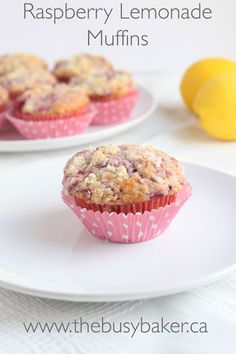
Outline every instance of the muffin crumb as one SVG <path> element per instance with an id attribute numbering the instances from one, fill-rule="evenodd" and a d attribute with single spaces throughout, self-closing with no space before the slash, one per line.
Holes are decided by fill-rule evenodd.
<path id="1" fill-rule="evenodd" d="M 49 85 L 55 85 L 57 82 L 56 78 L 49 72 L 47 70 L 38 68 L 31 68 L 29 69 L 21 68 L 0 77 L 0 85 L 6 89 L 9 93 L 11 97 L 15 98 L 27 90 L 36 88 L 40 86 Z"/>
<path id="2" fill-rule="evenodd" d="M 55 86 L 45 86 L 39 87 L 33 90 L 29 90 L 22 94 L 18 99 L 16 103 L 16 107 L 20 107 L 20 111 L 24 114 L 42 116 L 40 117 L 49 116 L 61 116 L 77 112 L 84 109 L 88 106 L 89 102 L 89 98 L 83 90 L 76 88 L 70 86 L 65 84 L 59 84 Z"/>
<path id="3" fill-rule="evenodd" d="M 80 55 L 76 55 L 71 58 L 67 60 L 63 60 L 59 61 L 55 64 L 53 72 L 58 79 L 67 82 L 72 78 L 76 76 L 82 76 L 99 73 L 110 72 L 113 68 L 112 64 L 107 60 L 104 57 L 87 54 L 82 54 Z"/>
<path id="4" fill-rule="evenodd" d="M 0 76 L 5 75 L 20 68 L 27 69 L 33 68 L 37 69 L 38 68 L 42 68 L 46 69 L 47 67 L 47 63 L 41 58 L 32 54 L 26 53 L 13 53 L 11 54 L 7 54 L 0 56 Z"/>
<path id="5" fill-rule="evenodd" d="M 109 73 L 98 73 L 93 75 L 83 76 L 78 76 L 71 79 L 70 83 L 71 85 L 81 87 L 87 91 L 88 95 L 92 98 L 107 97 L 116 98 L 121 97 L 135 90 L 136 86 L 134 81 L 131 75 L 125 72 L 118 71 L 114 71 Z"/>
<path id="6" fill-rule="evenodd" d="M 64 192 L 77 198 L 84 200 L 88 203 L 104 204 L 111 205 L 120 205 L 130 203 L 142 203 L 156 197 L 169 196 L 179 192 L 184 182 L 183 169 L 182 165 L 174 158 L 165 153 L 158 150 L 151 146 L 124 144 L 122 145 L 111 145 L 85 149 L 78 153 L 69 160 L 64 170 Z"/>

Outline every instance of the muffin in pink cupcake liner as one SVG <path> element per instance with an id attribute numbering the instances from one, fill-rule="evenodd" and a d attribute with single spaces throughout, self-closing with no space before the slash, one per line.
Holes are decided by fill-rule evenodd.
<path id="1" fill-rule="evenodd" d="M 119 98 L 109 99 L 93 100 L 93 104 L 96 109 L 96 114 L 93 120 L 92 125 L 114 125 L 119 124 L 126 121 L 130 119 L 132 112 L 136 105 L 139 96 L 139 92 L 137 90 Z"/>
<path id="2" fill-rule="evenodd" d="M 178 193 L 176 201 L 170 204 L 151 211 L 146 211 L 143 213 L 138 212 L 134 214 L 131 213 L 127 214 L 122 213 L 118 214 L 114 212 L 111 213 L 89 210 L 76 205 L 74 198 L 63 193 L 62 196 L 64 201 L 78 217 L 91 235 L 102 240 L 105 240 L 116 243 L 136 243 L 150 240 L 160 235 L 165 231 L 181 208 L 191 195 L 192 191 L 191 185 L 186 180 L 180 192 Z"/>
<path id="3" fill-rule="evenodd" d="M 23 136 L 27 139 L 41 139 L 63 137 L 81 134 L 86 130 L 91 123 L 95 114 L 95 108 L 91 105 L 89 105 L 88 109 L 82 114 L 75 115 L 70 118 L 63 119 L 45 120 L 26 120 L 14 117 L 12 113 L 8 112 L 6 116 L 8 120 L 20 133 Z"/>

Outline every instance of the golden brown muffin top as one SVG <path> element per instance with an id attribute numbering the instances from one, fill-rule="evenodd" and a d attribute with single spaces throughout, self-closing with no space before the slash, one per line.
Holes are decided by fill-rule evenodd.
<path id="1" fill-rule="evenodd" d="M 33 89 L 39 86 L 44 85 L 56 85 L 57 81 L 53 74 L 48 71 L 44 69 L 38 68 L 34 68 L 26 69 L 21 68 L 0 77 L 0 85 L 6 89 L 9 92 L 10 96 L 15 97 L 21 94 L 25 91 L 29 89 Z"/>
<path id="2" fill-rule="evenodd" d="M 77 55 L 67 60 L 58 61 L 55 65 L 53 72 L 58 79 L 63 80 L 68 82 L 72 77 L 77 76 L 84 75 L 88 75 L 92 73 L 107 72 L 111 71 L 113 68 L 111 63 L 104 58 L 100 56 L 96 56 L 87 54 L 83 54 L 81 55 Z"/>
<path id="3" fill-rule="evenodd" d="M 65 193 L 84 200 L 88 203 L 115 205 L 119 205 L 145 202 L 155 197 L 162 196 L 172 195 L 181 190 L 184 180 L 184 174 L 182 165 L 174 158 L 158 150 L 151 146 L 123 144 L 125 145 L 113 145 L 103 146 L 96 148 L 88 148 L 79 152 L 69 160 L 64 170 L 64 191 Z"/>
<path id="4" fill-rule="evenodd" d="M 31 54 L 25 53 L 15 53 L 11 54 L 6 54 L 2 56 L 0 56 L 0 76 L 3 75 L 7 74 L 20 68 L 47 68 L 47 63 L 41 58 L 37 56 Z"/>
<path id="5" fill-rule="evenodd" d="M 46 116 L 51 115 L 58 115 L 63 116 L 71 113 L 76 112 L 86 107 L 89 103 L 89 99 L 86 93 L 81 89 L 64 84 L 59 84 L 55 86 L 45 86 L 39 87 L 33 90 L 29 90 L 24 93 L 18 97 L 17 101 L 17 105 L 21 106 L 21 112 L 25 114 L 34 115 Z"/>
<path id="6" fill-rule="evenodd" d="M 79 86 L 86 90 L 90 97 L 120 97 L 129 93 L 135 90 L 135 83 L 131 75 L 125 72 L 117 71 L 113 71 L 105 73 L 99 73 L 91 75 L 83 76 L 78 76 L 71 79 L 70 84 L 74 86 Z"/>

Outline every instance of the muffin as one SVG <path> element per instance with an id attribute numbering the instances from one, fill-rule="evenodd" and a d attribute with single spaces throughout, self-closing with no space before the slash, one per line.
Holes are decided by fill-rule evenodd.
<path id="1" fill-rule="evenodd" d="M 31 68 L 47 68 L 47 64 L 44 60 L 37 56 L 31 54 L 23 53 L 15 53 L 13 54 L 8 54 L 1 56 L 0 57 L 0 76 L 5 75 L 20 68 L 30 69 Z"/>
<path id="2" fill-rule="evenodd" d="M 55 85 L 57 82 L 56 78 L 52 74 L 46 70 L 41 68 L 32 68 L 28 69 L 24 68 L 20 68 L 7 74 L 0 77 L 0 85 L 6 89 L 9 93 L 10 97 L 13 99 L 20 95 L 27 90 L 36 88 L 36 87 L 44 85 Z"/>
<path id="3" fill-rule="evenodd" d="M 16 99 L 9 119 L 24 137 L 33 139 L 42 138 L 60 137 L 64 136 L 80 134 L 86 129 L 93 119 L 94 111 L 90 106 L 90 101 L 86 93 L 81 89 L 64 84 L 60 84 L 53 86 L 42 86 L 35 89 L 26 91 Z"/>
<path id="4" fill-rule="evenodd" d="M 62 196 L 64 201 L 77 216 L 91 234 L 95 237 L 113 242 L 130 243 L 149 240 L 163 233 L 191 194 L 191 187 L 185 179 L 182 165 L 174 158 L 150 146 L 124 144 L 126 145 L 112 145 L 85 149 L 73 156 L 67 163 L 64 170 L 64 174 Z"/>
<path id="5" fill-rule="evenodd" d="M 87 54 L 83 54 L 81 55 L 77 55 L 67 60 L 63 60 L 56 63 L 54 67 L 53 71 L 58 80 L 65 82 L 69 82 L 72 77 L 79 76 L 85 76 L 98 73 L 110 72 L 113 68 L 111 63 L 104 58 L 100 56 L 96 56 Z"/>
<path id="6" fill-rule="evenodd" d="M 20 96 L 18 98 L 15 105 L 16 115 L 20 118 L 27 120 L 41 120 L 62 119 L 60 118 L 66 119 L 77 114 L 81 114 L 85 111 L 88 106 L 89 102 L 89 98 L 84 91 L 77 88 L 73 88 L 65 84 L 59 84 L 55 86 L 42 86 L 32 90 L 28 90 Z"/>
<path id="7" fill-rule="evenodd" d="M 117 71 L 112 71 L 105 73 L 100 73 L 84 76 L 78 76 L 71 79 L 70 83 L 71 85 L 81 87 L 86 90 L 91 99 L 94 103 L 97 112 L 94 118 L 93 125 L 112 125 L 122 123 L 130 119 L 131 118 L 131 114 L 137 102 L 138 96 L 138 91 L 135 82 L 131 75 L 125 72 Z"/>
<path id="8" fill-rule="evenodd" d="M 78 76 L 71 79 L 70 84 L 72 85 L 81 87 L 86 90 L 91 99 L 96 100 L 101 100 L 114 99 L 122 97 L 126 95 L 135 90 L 136 90 L 136 86 L 134 81 L 131 75 L 127 73 L 119 71 L 110 71 L 112 72 L 98 73 L 92 75 L 84 76 Z"/>
<path id="9" fill-rule="evenodd" d="M 142 212 L 146 210 L 150 211 L 153 206 L 163 206 L 174 201 L 184 182 L 183 169 L 180 163 L 175 159 L 162 152 L 161 152 L 150 146 L 134 145 L 115 145 L 103 146 L 95 149 L 90 148 L 80 152 L 69 161 L 65 169 L 64 187 L 66 193 L 68 193 L 76 199 L 77 204 L 93 210 L 122 212 L 138 210 Z"/>

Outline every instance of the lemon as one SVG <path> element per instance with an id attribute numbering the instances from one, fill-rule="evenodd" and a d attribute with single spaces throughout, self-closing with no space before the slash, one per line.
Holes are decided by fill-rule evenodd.
<path id="1" fill-rule="evenodd" d="M 196 97 L 194 103 L 194 110 L 197 114 L 201 125 L 206 132 L 213 137 L 223 140 L 236 140 L 236 73 L 229 73 L 216 77 L 209 81 L 201 88 Z"/>
<path id="2" fill-rule="evenodd" d="M 224 59 L 216 58 L 207 59 L 201 60 L 193 64 L 185 73 L 180 86 L 181 93 L 184 100 L 187 105 L 191 111 L 194 111 L 193 107 L 193 103 L 196 95 L 199 90 L 204 84 L 215 76 L 223 74 L 234 71 L 236 72 L 236 62 Z"/>

